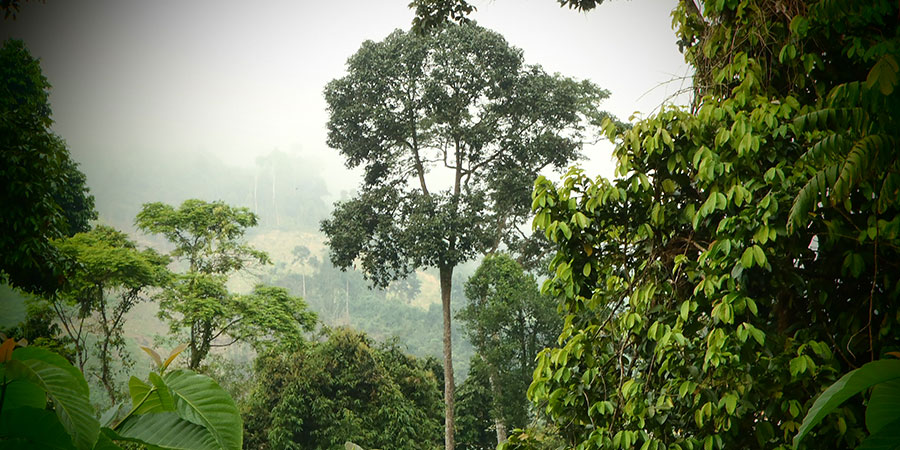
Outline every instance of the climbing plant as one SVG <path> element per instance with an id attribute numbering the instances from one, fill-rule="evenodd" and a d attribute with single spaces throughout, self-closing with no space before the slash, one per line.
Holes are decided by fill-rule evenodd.
<path id="1" fill-rule="evenodd" d="M 560 298 L 566 316 L 558 347 L 542 353 L 528 394 L 546 411 L 573 448 L 788 448 L 815 397 L 842 374 L 900 347 L 898 324 L 900 222 L 897 105 L 898 6 L 896 2 L 719 0 L 679 3 L 673 14 L 681 50 L 695 70 L 693 104 L 682 108 L 670 107 L 620 133 L 610 125 L 607 136 L 616 142 L 617 173 L 615 180 L 593 179 L 573 168 L 560 184 L 538 178 L 533 195 L 534 225 L 559 246 L 545 291 Z M 852 398 L 805 437 L 799 448 L 850 448 L 865 437 L 862 401 Z M 506 448 L 528 448 L 528 431 L 514 433 Z"/>

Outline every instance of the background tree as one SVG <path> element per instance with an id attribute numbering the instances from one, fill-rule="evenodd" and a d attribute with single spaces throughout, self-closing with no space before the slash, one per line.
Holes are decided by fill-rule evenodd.
<path id="1" fill-rule="evenodd" d="M 60 322 L 75 345 L 76 360 L 80 369 L 85 372 L 88 355 L 88 331 L 96 333 L 95 352 L 99 366 L 95 374 L 106 390 L 111 404 L 115 404 L 123 392 L 115 385 L 114 362 L 118 361 L 117 367 L 126 370 L 134 366 L 127 349 L 124 334 L 125 315 L 148 294 L 149 289 L 164 285 L 170 275 L 166 267 L 170 259 L 151 249 L 139 250 L 126 234 L 106 226 L 98 226 L 91 230 L 53 243 L 61 253 L 77 262 L 77 268 L 53 305 Z M 87 329 L 83 328 L 85 320 L 89 321 Z"/>
<path id="2" fill-rule="evenodd" d="M 302 299 L 288 295 L 286 289 L 257 285 L 249 295 L 236 295 L 229 292 L 226 286 L 227 276 L 251 263 L 267 263 L 269 256 L 243 242 L 242 238 L 246 228 L 257 224 L 257 217 L 246 208 L 235 208 L 220 202 L 207 202 L 199 200 L 187 200 L 177 209 L 169 205 L 158 203 L 145 204 L 135 220 L 137 225 L 142 231 L 162 234 L 176 247 L 170 254 L 186 262 L 188 269 L 159 295 L 161 317 L 169 321 L 173 333 L 185 329 L 189 330 L 190 368 L 195 370 L 211 348 L 227 346 L 241 340 L 259 346 L 277 339 L 299 340 L 303 332 L 311 330 L 315 323 L 315 315 L 308 310 Z"/>
<path id="3" fill-rule="evenodd" d="M 509 46 L 500 35 L 476 26 L 452 26 L 426 38 L 398 31 L 378 43 L 367 41 L 348 61 L 348 74 L 327 84 L 324 94 L 329 105 L 328 144 L 345 155 L 349 167 L 363 166 L 366 174 L 358 196 L 337 204 L 331 219 L 324 221 L 321 228 L 327 235 L 334 264 L 345 269 L 358 261 L 369 280 L 382 287 L 420 267 L 433 267 L 439 270 L 444 326 L 445 448 L 453 449 L 453 380 L 451 338 L 451 292 L 454 267 L 497 245 L 497 238 L 520 222 L 519 209 L 509 209 L 510 199 L 521 197 L 542 168 L 563 167 L 580 154 L 585 123 L 605 117 L 596 107 L 609 94 L 592 84 L 546 74 L 539 67 L 523 65 L 521 52 Z"/>
<path id="4" fill-rule="evenodd" d="M 685 59 L 695 67 L 695 103 L 688 108 L 670 108 L 616 136 L 617 180 L 590 179 L 576 169 L 557 185 L 540 178 L 534 190 L 535 224 L 559 245 L 547 291 L 563 298 L 566 320 L 559 347 L 541 355 L 529 393 L 545 407 L 571 446 L 583 448 L 793 448 L 791 440 L 813 398 L 841 374 L 900 347 L 896 304 L 900 291 L 897 262 L 900 245 L 900 209 L 897 185 L 897 92 L 898 4 L 889 1 L 776 3 L 746 0 L 731 2 L 703 2 L 702 14 L 691 1 L 681 2 L 673 14 Z M 864 438 L 862 404 L 859 397 L 828 417 L 800 448 L 853 448 Z"/>
<path id="5" fill-rule="evenodd" d="M 245 426 L 245 448 L 314 449 L 343 448 L 345 442 L 352 441 L 366 448 L 424 449 L 439 448 L 441 436 L 440 370 L 437 364 L 407 356 L 393 344 L 377 344 L 364 335 L 347 329 L 327 331 L 327 340 L 298 346 L 291 352 L 273 352 L 262 355 L 257 361 L 256 374 L 257 384 L 251 398 Z"/>
<path id="6" fill-rule="evenodd" d="M 54 239 L 88 230 L 90 221 L 96 218 L 93 197 L 88 194 L 84 176 L 71 158 L 63 140 L 51 132 L 49 128 L 52 123 L 49 96 L 50 85 L 42 74 L 39 61 L 32 57 L 21 41 L 8 39 L 0 49 L 0 182 L 4 187 L 0 194 L 0 204 L 5 205 L 0 224 L 0 280 L 27 291 L 49 295 L 61 286 L 71 265 L 49 242 Z"/>
<path id="7" fill-rule="evenodd" d="M 555 299 L 540 294 L 536 280 L 508 255 L 501 253 L 487 256 L 471 278 L 465 284 L 465 294 L 469 303 L 456 315 L 462 322 L 467 335 L 481 359 L 482 370 L 486 371 L 491 391 L 491 413 L 496 431 L 496 440 L 498 444 L 506 441 L 508 427 L 524 427 L 529 421 L 529 404 L 525 395 L 535 367 L 535 358 L 539 351 L 554 344 L 560 332 L 560 320 Z"/>

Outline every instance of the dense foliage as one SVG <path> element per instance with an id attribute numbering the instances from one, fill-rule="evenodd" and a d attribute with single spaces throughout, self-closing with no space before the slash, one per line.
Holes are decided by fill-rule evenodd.
<path id="1" fill-rule="evenodd" d="M 465 294 L 469 302 L 457 315 L 479 356 L 479 365 L 472 365 L 472 371 L 481 370 L 486 376 L 490 387 L 489 404 L 498 443 L 505 441 L 507 428 L 524 427 L 530 421 L 529 405 L 525 394 L 535 367 L 535 357 L 542 349 L 554 345 L 559 334 L 561 319 L 557 313 L 557 306 L 554 299 L 540 294 L 536 279 L 507 254 L 500 253 L 487 256 L 472 276 L 465 282 Z"/>
<path id="2" fill-rule="evenodd" d="M 0 218 L 0 280 L 25 290 L 43 294 L 52 294 L 61 286 L 72 265 L 71 261 L 60 255 L 49 241 L 89 229 L 89 221 L 96 218 L 93 196 L 89 195 L 84 176 L 71 158 L 64 141 L 49 130 L 52 123 L 49 99 L 50 85 L 41 72 L 39 61 L 32 57 L 20 40 L 6 40 L 0 50 L 0 183 L 4 187 L 0 192 L 0 204 L 4 205 Z"/>
<path id="3" fill-rule="evenodd" d="M 364 335 L 344 328 L 326 332 L 327 340 L 302 345 L 289 352 L 273 352 L 262 355 L 257 361 L 256 375 L 257 383 L 247 414 L 245 449 L 341 449 L 348 440 L 367 448 L 426 449 L 439 447 L 442 439 L 440 380 L 440 368 L 434 360 L 421 360 L 405 355 L 396 345 L 376 343 Z"/>
<path id="4" fill-rule="evenodd" d="M 541 355 L 529 394 L 548 411 L 570 445 L 579 448 L 788 448 L 814 398 L 839 375 L 900 347 L 897 309 L 900 238 L 898 136 L 898 6 L 896 2 L 774 2 L 745 0 L 704 2 L 700 11 L 692 1 L 681 2 L 673 14 L 683 52 L 695 69 L 695 104 L 688 108 L 670 108 L 622 133 L 609 132 L 617 143 L 618 179 L 592 179 L 573 169 L 559 186 L 539 178 L 534 192 L 535 224 L 560 246 L 546 290 L 563 298 L 566 318 L 560 346 Z M 861 402 L 854 398 L 830 416 L 800 444 L 813 448 L 850 448 L 864 439 Z M 524 434 L 513 447 L 528 443 Z"/>

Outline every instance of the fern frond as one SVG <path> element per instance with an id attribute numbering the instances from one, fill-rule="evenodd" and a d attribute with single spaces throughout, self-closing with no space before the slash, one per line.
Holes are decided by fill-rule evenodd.
<path id="1" fill-rule="evenodd" d="M 808 181 L 800 191 L 794 200 L 789 214 L 787 226 L 788 232 L 793 232 L 794 228 L 799 228 L 805 226 L 809 219 L 809 214 L 814 208 L 817 203 L 826 204 L 828 197 L 828 190 L 833 185 L 837 178 L 839 165 L 832 165 L 821 170 L 812 177 Z"/>
<path id="2" fill-rule="evenodd" d="M 831 134 L 822 139 L 815 144 L 800 157 L 800 161 L 815 164 L 823 164 L 834 161 L 843 157 L 851 147 L 852 141 L 842 134 Z"/>
<path id="3" fill-rule="evenodd" d="M 832 204 L 836 204 L 846 199 L 852 189 L 860 184 L 867 176 L 870 169 L 879 165 L 880 161 L 879 155 L 885 154 L 892 149 L 892 139 L 884 135 L 869 135 L 855 142 L 850 152 L 844 160 L 839 176 L 834 185 Z"/>
<path id="4" fill-rule="evenodd" d="M 852 108 L 825 108 L 801 115 L 794 119 L 794 123 L 799 131 L 812 131 L 821 130 L 844 131 L 853 130 L 860 134 L 865 134 L 865 129 L 869 123 L 869 118 L 864 109 L 857 107 Z"/>

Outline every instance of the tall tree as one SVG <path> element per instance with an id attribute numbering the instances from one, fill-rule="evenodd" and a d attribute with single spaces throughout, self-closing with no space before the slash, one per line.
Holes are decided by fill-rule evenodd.
<path id="1" fill-rule="evenodd" d="M 88 192 L 84 177 L 71 157 L 64 141 L 49 130 L 52 123 L 49 99 L 50 85 L 41 72 L 39 61 L 33 58 L 20 40 L 7 40 L 0 49 L 0 182 L 3 186 L 0 195 L 3 212 L 0 216 L 0 280 L 22 289 L 40 294 L 51 295 L 62 285 L 66 275 L 72 268 L 71 261 L 61 255 L 49 241 L 89 229 L 89 222 L 96 218 L 93 198 Z"/>
<path id="2" fill-rule="evenodd" d="M 443 315 L 446 449 L 453 449 L 453 377 L 451 347 L 451 284 L 454 267 L 497 245 L 497 238 L 522 222 L 529 205 L 527 194 L 533 179 L 546 167 L 562 168 L 579 156 L 586 124 L 606 116 L 597 106 L 609 94 L 588 82 L 546 74 L 540 67 L 524 65 L 521 51 L 510 46 L 499 34 L 473 25 L 447 27 L 427 38 L 397 30 L 380 43 L 368 41 L 348 61 L 348 74 L 327 84 L 324 94 L 329 106 L 328 143 L 346 158 L 348 167 L 364 166 L 365 176 L 358 196 L 337 204 L 332 217 L 321 224 L 328 237 L 333 264 L 346 268 L 358 261 L 369 279 L 376 285 L 387 285 L 391 280 L 406 277 L 414 268 L 433 267 L 439 270 Z"/>
<path id="3" fill-rule="evenodd" d="M 166 282 L 170 274 L 166 268 L 170 259 L 151 249 L 139 250 L 126 234 L 106 226 L 97 226 L 93 230 L 53 243 L 62 253 L 77 262 L 77 268 L 53 305 L 55 311 L 68 336 L 74 341 L 76 348 L 76 361 L 82 371 L 86 373 L 88 330 L 96 334 L 95 351 L 99 365 L 95 374 L 106 390 L 112 405 L 116 403 L 121 392 L 114 384 L 114 363 L 117 355 L 123 369 L 134 366 L 125 348 L 124 328 L 125 316 L 136 304 L 147 296 L 149 288 L 161 286 Z M 85 320 L 89 321 L 87 329 L 83 327 Z"/>
<path id="4" fill-rule="evenodd" d="M 695 71 L 695 103 L 686 108 L 669 108 L 616 136 L 617 179 L 607 180 L 572 171 L 559 185 L 540 178 L 534 190 L 535 222 L 557 245 L 553 277 L 545 287 L 562 298 L 566 319 L 559 346 L 541 355 L 529 394 L 546 408 L 573 448 L 795 448 L 791 441 L 814 398 L 840 375 L 900 347 L 900 319 L 896 307 L 900 292 L 900 179 L 898 65 L 900 11 L 895 1 L 704 1 L 701 10 L 689 0 L 680 2 L 673 14 L 681 47 Z M 866 438 L 861 395 L 831 415 L 796 448 L 853 448 Z"/>
<path id="5" fill-rule="evenodd" d="M 465 293 L 469 303 L 456 315 L 464 324 L 467 335 L 481 358 L 491 391 L 491 414 L 496 430 L 496 439 L 498 444 L 506 441 L 507 429 L 511 427 L 524 427 L 528 422 L 528 405 L 526 393 L 535 365 L 534 361 L 539 351 L 554 344 L 561 328 L 556 301 L 548 296 L 541 295 L 536 280 L 508 255 L 500 253 L 488 256 L 465 284 Z"/>
<path id="6" fill-rule="evenodd" d="M 312 329 L 316 320 L 302 299 L 289 295 L 285 289 L 259 285 L 248 295 L 237 295 L 230 292 L 226 286 L 227 276 L 254 263 L 268 263 L 268 256 L 245 243 L 242 238 L 247 228 L 256 225 L 258 217 L 246 208 L 235 208 L 220 202 L 209 202 L 193 199 L 184 201 L 178 209 L 161 203 L 144 204 L 136 219 L 137 227 L 146 232 L 163 234 L 175 247 L 171 255 L 187 263 L 188 269 L 159 295 L 161 317 L 169 321 L 173 333 L 187 328 L 189 334 L 190 368 L 196 369 L 212 348 L 228 346 L 239 340 L 265 347 L 274 340 L 296 341 L 302 339 L 302 333 Z"/>

